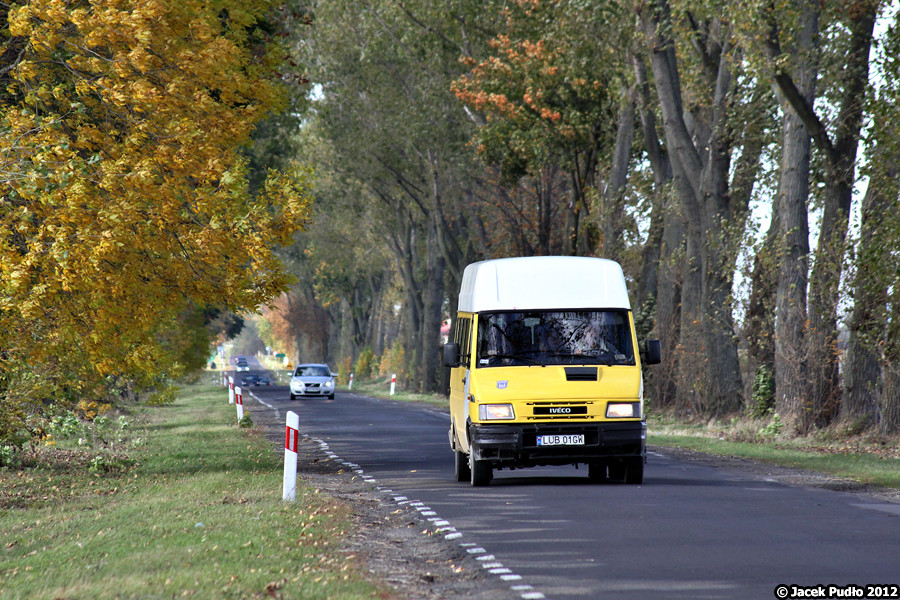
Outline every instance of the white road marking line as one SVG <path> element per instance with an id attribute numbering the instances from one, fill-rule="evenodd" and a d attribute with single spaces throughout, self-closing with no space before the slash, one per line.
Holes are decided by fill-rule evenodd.
<path id="1" fill-rule="evenodd" d="M 479 555 L 475 557 L 489 573 L 497 575 L 504 581 L 521 581 L 523 576 L 513 573 L 511 569 L 505 567 L 483 548 L 472 542 L 460 542 L 460 546 L 466 549 L 468 554 Z M 436 532 L 445 534 L 445 539 L 450 540 L 462 538 L 463 534 L 459 532 L 445 520 L 441 518 L 422 501 L 411 501 L 405 496 L 395 495 L 392 500 L 401 506 L 407 504 L 415 508 L 422 517 L 429 517 L 428 521 L 439 527 Z M 514 591 L 521 591 L 521 597 L 525 600 L 543 600 L 545 597 L 543 593 L 532 591 L 533 587 L 529 585 L 514 585 L 510 587 Z M 347 467 L 352 468 L 354 473 L 361 475 L 363 480 L 370 484 L 377 481 L 374 477 L 364 474 L 364 470 L 357 464 L 347 461 L 340 462 Z M 320 447 L 330 459 L 338 460 L 340 456 L 327 450 L 328 444 L 323 441 L 307 436 L 303 438 L 319 443 Z M 380 486 L 375 486 L 376 490 L 389 494 L 393 494 L 392 490 L 384 489 Z"/>

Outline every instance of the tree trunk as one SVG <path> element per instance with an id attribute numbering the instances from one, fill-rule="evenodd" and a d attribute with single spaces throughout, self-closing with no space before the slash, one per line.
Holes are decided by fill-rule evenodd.
<path id="1" fill-rule="evenodd" d="M 679 413 L 686 417 L 695 417 L 705 415 L 708 405 L 704 398 L 708 387 L 703 366 L 707 357 L 702 328 L 701 307 L 702 275 L 697 236 L 688 234 L 686 238 L 684 260 L 682 266 L 680 305 L 679 335 L 675 360 L 678 366 L 676 407 Z M 690 231 L 690 223 L 685 230 Z"/>
<path id="2" fill-rule="evenodd" d="M 428 228 L 427 241 L 425 248 L 425 274 L 426 280 L 423 285 L 423 306 L 420 339 L 421 344 L 418 379 L 421 383 L 421 391 L 428 393 L 436 393 L 441 391 L 441 370 L 440 331 L 442 323 L 442 308 L 444 296 L 444 277 L 446 262 L 437 245 L 437 228 L 433 222 Z"/>
<path id="3" fill-rule="evenodd" d="M 634 136 L 635 104 L 632 93 L 628 92 L 623 99 L 619 114 L 619 120 L 612 162 L 605 188 L 602 195 L 602 206 L 600 211 L 603 257 L 619 261 L 624 248 L 623 227 L 625 220 L 624 193 L 628 180 L 628 171 Z"/>
<path id="4" fill-rule="evenodd" d="M 775 70 L 774 79 L 780 91 L 805 126 L 813 141 L 824 157 L 826 185 L 823 215 L 814 269 L 810 277 L 810 289 L 807 338 L 807 374 L 810 384 L 798 416 L 800 430 L 807 431 L 811 426 L 826 426 L 838 409 L 840 398 L 836 325 L 839 281 L 841 277 L 855 169 L 868 75 L 869 56 L 875 20 L 880 2 L 859 3 L 858 10 L 846 12 L 850 37 L 845 66 L 840 75 L 839 87 L 841 93 L 833 140 L 817 113 L 813 103 L 807 99 L 802 82 L 799 86 L 789 74 L 779 68 Z M 819 3 L 803 2 L 805 28 L 812 27 L 810 48 L 817 48 Z M 768 37 L 765 41 L 767 53 L 774 63 L 781 60 L 777 23 L 770 22 Z"/>
<path id="5" fill-rule="evenodd" d="M 804 428 L 808 385 L 806 344 L 806 316 L 809 249 L 809 233 L 807 203 L 809 192 L 811 134 L 803 119 L 796 111 L 797 102 L 812 106 L 815 99 L 818 70 L 818 53 L 819 5 L 813 0 L 799 0 L 801 14 L 796 47 L 792 51 L 793 71 L 790 75 L 780 71 L 775 76 L 783 111 L 782 132 L 782 158 L 776 208 L 780 222 L 779 233 L 779 265 L 776 295 L 775 356 L 775 411 L 799 430 Z M 779 58 L 781 54 L 773 6 L 766 48 L 771 59 Z M 781 84 L 786 80 L 791 80 L 790 90 Z"/>
<path id="6" fill-rule="evenodd" d="M 879 3 L 871 3 L 850 22 L 851 42 L 842 83 L 844 84 L 835 134 L 835 142 L 830 156 L 821 231 L 814 269 L 811 276 L 809 321 L 810 325 L 809 341 L 811 370 L 810 416 L 813 420 L 809 425 L 825 426 L 832 420 L 840 407 L 840 388 L 837 339 L 837 317 L 838 291 L 848 230 L 857 152 L 862 121 L 873 31 Z"/>
<path id="7" fill-rule="evenodd" d="M 754 257 L 753 267 L 751 275 L 751 289 L 748 306 L 745 331 L 752 372 L 756 373 L 760 367 L 765 367 L 770 374 L 774 374 L 775 360 L 775 318 L 777 275 L 777 262 L 778 244 L 781 236 L 779 211 L 781 204 L 776 197 L 771 206 L 771 216 L 769 228 L 761 248 Z"/>
<path id="8" fill-rule="evenodd" d="M 894 318 L 890 320 L 886 338 L 884 361 L 883 388 L 881 402 L 881 417 L 879 429 L 882 434 L 889 435 L 900 433 L 900 319 Z M 898 307 L 900 307 L 900 286 L 895 280 L 891 302 L 896 317 Z"/>
<path id="9" fill-rule="evenodd" d="M 888 325 L 884 308 L 891 302 L 888 292 L 895 274 L 891 273 L 894 262 L 890 254 L 890 241 L 884 238 L 884 217 L 893 213 L 897 192 L 898 162 L 886 157 L 880 145 L 873 154 L 872 161 L 877 170 L 870 177 L 867 190 L 862 202 L 862 216 L 854 285 L 854 306 L 849 325 L 849 340 L 844 367 L 841 419 L 846 422 L 861 422 L 873 423 L 878 419 L 881 402 L 882 352 L 886 352 L 885 332 Z M 886 380 L 890 377 L 885 371 L 884 376 Z"/>
<path id="10" fill-rule="evenodd" d="M 679 370 L 678 353 L 677 349 L 680 337 L 681 319 L 682 274 L 684 270 L 685 237 L 683 220 L 676 199 L 666 199 L 665 208 L 663 241 L 660 251 L 660 259 L 656 306 L 656 334 L 660 341 L 662 354 L 662 363 L 654 375 L 657 398 L 660 406 L 670 406 L 674 404 L 678 395 L 677 376 Z"/>
<path id="11" fill-rule="evenodd" d="M 732 86 L 730 67 L 733 49 L 727 32 L 722 40 L 711 39 L 710 31 L 726 32 L 727 26 L 720 22 L 697 35 L 706 37 L 700 40 L 703 63 L 712 65 L 708 80 L 714 93 L 710 99 L 711 110 L 700 119 L 692 119 L 693 136 L 689 128 L 681 98 L 681 87 L 673 41 L 670 37 L 672 22 L 668 0 L 656 0 L 642 7 L 640 18 L 649 44 L 649 53 L 662 112 L 667 143 L 672 159 L 676 188 L 688 226 L 687 248 L 688 252 L 682 290 L 682 348 L 687 352 L 700 351 L 697 361 L 682 361 L 682 374 L 691 365 L 704 365 L 701 376 L 682 377 L 683 382 L 691 384 L 700 396 L 693 397 L 694 405 L 699 397 L 705 398 L 700 407 L 705 414 L 722 414 L 734 411 L 741 405 L 742 389 L 731 311 L 731 275 L 734 264 L 728 265 L 729 243 L 726 224 L 732 210 L 729 203 L 728 180 L 732 143 L 725 123 Z M 694 334 L 699 322 L 699 335 Z"/>
<path id="12" fill-rule="evenodd" d="M 709 153 L 706 158 L 700 197 L 703 201 L 704 235 L 702 254 L 704 261 L 703 283 L 704 331 L 708 353 L 708 368 L 713 413 L 717 416 L 739 411 L 743 404 L 743 391 L 732 312 L 732 295 L 734 266 L 737 254 L 737 244 L 746 214 L 746 200 L 737 201 L 737 190 L 730 186 L 731 156 L 735 146 L 727 122 L 730 97 L 733 92 L 732 62 L 730 35 L 722 44 L 714 93 L 710 137 L 706 145 Z M 746 169 L 752 169 L 758 158 L 748 152 Z M 745 170 L 743 163 L 738 170 L 742 174 Z M 740 223 L 731 222 L 739 218 Z"/>
<path id="13" fill-rule="evenodd" d="M 652 373 L 652 391 L 655 404 L 662 407 L 675 405 L 678 389 L 677 384 L 679 364 L 677 360 L 681 312 L 681 275 L 683 268 L 685 248 L 685 229 L 677 199 L 669 196 L 669 191 L 673 177 L 672 165 L 658 137 L 656 119 L 643 56 L 634 54 L 633 63 L 640 107 L 641 129 L 647 154 L 654 176 L 656 198 L 653 204 L 663 210 L 662 237 L 658 249 L 645 248 L 642 282 L 638 295 L 639 307 L 654 293 L 656 314 L 654 329 L 656 337 L 660 340 L 663 362 Z"/>
<path id="14" fill-rule="evenodd" d="M 775 411 L 787 421 L 802 427 L 803 417 L 803 405 L 807 388 L 805 331 L 809 248 L 809 234 L 807 204 L 809 192 L 809 173 L 811 146 L 809 135 L 795 114 L 787 110 L 783 120 L 783 149 L 777 211 L 780 219 L 779 239 L 781 247 L 776 294 L 775 357 Z"/>

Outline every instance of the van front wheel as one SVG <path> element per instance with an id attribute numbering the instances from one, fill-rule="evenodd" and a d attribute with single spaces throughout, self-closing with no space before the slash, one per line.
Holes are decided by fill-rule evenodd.
<path id="1" fill-rule="evenodd" d="M 608 481 L 607 476 L 607 464 L 602 462 L 600 463 L 588 463 L 588 477 L 591 482 L 598 483 L 604 483 Z"/>
<path id="2" fill-rule="evenodd" d="M 455 478 L 457 482 L 464 482 L 470 480 L 471 476 L 468 460 L 468 455 L 458 450 L 454 450 L 455 460 Z"/>
<path id="3" fill-rule="evenodd" d="M 478 460 L 473 459 L 471 453 L 470 456 L 469 464 L 471 479 L 471 485 L 475 487 L 488 486 L 492 478 L 492 467 L 490 461 Z"/>
<path id="4" fill-rule="evenodd" d="M 644 467 L 644 459 L 641 457 L 627 460 L 624 465 L 624 483 L 629 484 L 641 484 L 643 479 Z"/>

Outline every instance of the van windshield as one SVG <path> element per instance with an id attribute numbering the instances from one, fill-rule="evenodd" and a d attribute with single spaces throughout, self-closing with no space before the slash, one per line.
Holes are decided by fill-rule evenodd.
<path id="1" fill-rule="evenodd" d="M 624 310 L 581 310 L 577 311 L 517 311 L 480 313 L 478 318 L 477 367 L 493 367 L 519 365 L 568 365 L 579 364 L 634 365 L 635 361 L 628 312 Z"/>

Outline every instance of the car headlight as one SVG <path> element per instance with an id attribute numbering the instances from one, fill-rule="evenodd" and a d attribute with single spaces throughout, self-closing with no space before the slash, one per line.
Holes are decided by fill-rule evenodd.
<path id="1" fill-rule="evenodd" d="M 606 414 L 607 418 L 631 418 L 640 417 L 639 403 L 635 402 L 619 403 L 610 402 L 607 406 Z"/>
<path id="2" fill-rule="evenodd" d="M 479 407 L 479 420 L 510 420 L 515 419 L 514 410 L 512 404 L 481 404 Z"/>
<path id="3" fill-rule="evenodd" d="M 324 383 L 324 387 L 331 387 L 334 385 L 333 381 L 327 381 Z"/>

